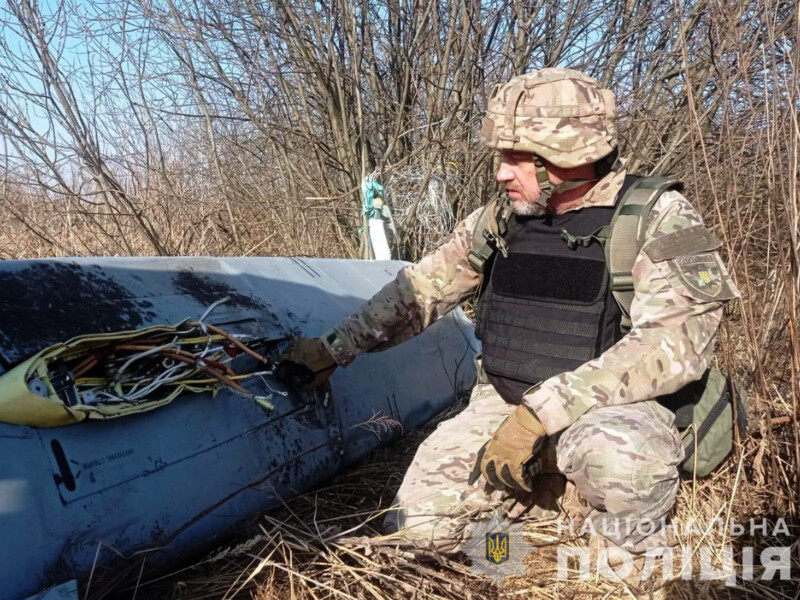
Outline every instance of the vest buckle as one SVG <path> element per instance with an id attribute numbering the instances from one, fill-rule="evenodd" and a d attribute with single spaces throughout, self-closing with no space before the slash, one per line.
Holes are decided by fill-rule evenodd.
<path id="1" fill-rule="evenodd" d="M 579 241 L 577 237 L 569 233 L 566 229 L 562 229 L 560 236 L 570 250 L 574 250 L 577 248 Z"/>
<path id="2" fill-rule="evenodd" d="M 507 244 L 504 238 L 496 236 L 492 232 L 487 229 L 483 229 L 483 236 L 487 241 L 487 242 L 500 251 L 504 258 L 508 258 Z"/>
<path id="3" fill-rule="evenodd" d="M 579 246 L 584 247 L 589 247 L 592 243 L 596 241 L 602 245 L 602 241 L 597 236 L 596 233 L 585 236 L 576 236 L 569 233 L 566 229 L 562 229 L 560 236 L 561 238 L 566 244 L 569 249 L 574 250 Z"/>

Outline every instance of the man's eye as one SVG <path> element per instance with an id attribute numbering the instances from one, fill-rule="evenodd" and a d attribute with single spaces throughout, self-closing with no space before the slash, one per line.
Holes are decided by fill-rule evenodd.
<path id="1" fill-rule="evenodd" d="M 522 159 L 522 155 L 518 153 L 503 153 L 500 155 L 500 159 L 508 163 L 514 163 L 518 162 Z"/>

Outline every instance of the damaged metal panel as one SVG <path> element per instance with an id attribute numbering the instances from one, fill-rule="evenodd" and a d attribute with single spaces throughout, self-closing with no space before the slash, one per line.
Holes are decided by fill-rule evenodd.
<path id="1" fill-rule="evenodd" d="M 266 411 L 252 401 L 223 390 L 213 399 L 210 394 L 188 394 L 149 413 L 103 422 L 86 422 L 56 429 L 37 429 L 0 423 L 0 582 L 0 600 L 24 597 L 52 585 L 88 575 L 96 556 L 99 572 L 138 552 L 147 552 L 147 565 L 164 565 L 196 553 L 222 541 L 236 523 L 313 488 L 376 447 L 399 435 L 399 429 L 378 435 L 357 425 L 379 414 L 395 417 L 407 432 L 440 412 L 473 383 L 475 343 L 471 324 L 459 310 L 438 322 L 421 336 L 394 349 L 364 356 L 332 377 L 329 391 L 298 393 L 271 377 L 252 380 L 252 392 L 273 395 L 274 410 Z M 229 330 L 272 340 L 274 356 L 283 350 L 290 336 L 317 336 L 346 316 L 394 276 L 403 263 L 271 258 L 107 258 L 0 262 L 0 372 L 45 347 L 81 334 L 123 330 L 196 318 L 212 303 L 227 295 L 229 301 L 215 309 L 212 321 Z"/>

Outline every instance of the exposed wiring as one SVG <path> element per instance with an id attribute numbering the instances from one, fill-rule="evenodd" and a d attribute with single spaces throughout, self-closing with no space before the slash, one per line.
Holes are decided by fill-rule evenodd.
<path id="1" fill-rule="evenodd" d="M 285 397 L 288 396 L 288 392 L 276 390 L 270 386 L 266 379 L 263 376 L 263 374 L 272 374 L 272 371 L 267 371 L 262 374 L 258 374 L 258 375 L 266 387 L 273 393 L 278 394 Z"/>
<path id="2" fill-rule="evenodd" d="M 211 304 L 208 308 L 203 314 L 198 321 L 201 323 L 203 323 L 213 310 L 222 304 L 229 301 L 230 297 L 226 296 L 218 300 Z"/>
<path id="3" fill-rule="evenodd" d="M 254 336 L 230 333 L 206 321 L 214 309 L 230 299 L 226 297 L 211 304 L 197 321 L 185 320 L 172 331 L 156 335 L 144 333 L 140 336 L 125 335 L 123 339 L 105 341 L 68 362 L 66 369 L 72 372 L 74 391 L 79 403 L 91 404 L 159 402 L 171 398 L 185 390 L 196 392 L 225 388 L 238 395 L 252 399 L 265 408 L 272 407 L 271 396 L 260 396 L 250 392 L 239 383 L 258 376 L 272 394 L 287 396 L 286 392 L 273 389 L 263 376 L 272 374 L 272 361 L 255 350 L 246 342 Z M 237 373 L 231 368 L 236 357 L 247 355 L 257 360 L 262 368 L 249 373 Z"/>

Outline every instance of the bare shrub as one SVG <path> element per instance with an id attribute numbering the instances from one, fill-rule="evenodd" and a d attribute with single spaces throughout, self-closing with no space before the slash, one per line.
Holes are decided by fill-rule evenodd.
<path id="1" fill-rule="evenodd" d="M 79 4 L 10 0 L 0 11 L 5 36 L 0 47 L 0 137 L 4 143 L 0 196 L 0 255 L 4 258 L 108 254 L 192 254 L 358 256 L 362 180 L 374 172 L 398 202 L 402 220 L 400 245 L 403 258 L 414 259 L 434 245 L 452 222 L 440 202 L 459 220 L 493 194 L 491 154 L 478 145 L 481 114 L 494 84 L 532 68 L 563 65 L 585 71 L 617 92 L 622 150 L 634 172 L 676 174 L 724 244 L 727 262 L 744 297 L 732 305 L 720 336 L 719 362 L 744 382 L 751 396 L 751 435 L 741 441 L 732 460 L 709 481 L 686 484 L 679 501 L 679 516 L 711 510 L 734 516 L 778 514 L 796 521 L 800 488 L 800 343 L 798 339 L 800 99 L 797 3 L 783 0 L 591 1 L 422 0 L 416 3 L 374 2 L 122 0 L 116 3 Z"/>

